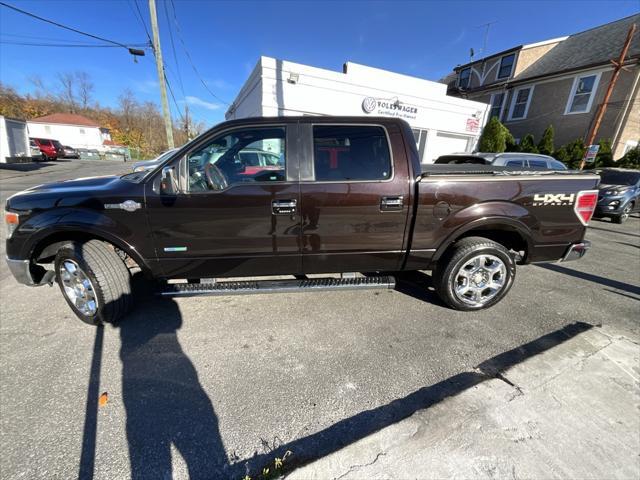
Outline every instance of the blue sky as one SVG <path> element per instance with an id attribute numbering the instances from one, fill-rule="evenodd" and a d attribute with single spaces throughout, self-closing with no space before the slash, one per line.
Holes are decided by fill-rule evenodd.
<path id="1" fill-rule="evenodd" d="M 578 1 L 414 1 L 410 2 L 344 1 L 307 2 L 301 1 L 212 1 L 174 0 L 177 22 L 188 52 L 209 88 L 219 99 L 212 96 L 201 83 L 189 63 L 178 35 L 170 0 L 157 0 L 163 54 L 179 108 L 188 103 L 196 119 L 211 125 L 223 119 L 227 105 L 220 100 L 231 102 L 261 54 L 339 71 L 346 60 L 434 80 L 444 77 L 455 65 L 469 61 L 469 48 L 474 48 L 477 58 L 482 51 L 485 23 L 492 22 L 488 36 L 486 54 L 496 52 L 524 43 L 531 43 L 582 31 L 638 12 L 638 0 Z M 28 79 L 36 73 L 53 88 L 56 84 L 56 72 L 82 70 L 91 75 L 95 84 L 95 97 L 102 105 L 114 106 L 123 89 L 128 88 L 141 100 L 159 101 L 156 69 L 150 52 L 136 64 L 123 48 L 63 48 L 16 45 L 3 42 L 38 43 L 89 42 L 93 40 L 41 22 L 0 6 L 0 81 L 27 93 L 34 88 Z M 11 4 L 36 14 L 121 43 L 143 43 L 148 40 L 141 21 L 135 14 L 135 0 L 46 0 L 4 0 Z M 137 0 L 145 22 L 149 29 L 148 0 Z M 171 102 L 172 115 L 177 118 L 176 106 Z M 170 31 L 173 35 L 176 57 L 173 53 Z"/>

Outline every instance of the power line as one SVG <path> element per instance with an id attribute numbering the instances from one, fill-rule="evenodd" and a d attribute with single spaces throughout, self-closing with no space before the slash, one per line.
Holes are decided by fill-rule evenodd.
<path id="1" fill-rule="evenodd" d="M 0 1 L 0 5 L 33 18 L 76 33 L 108 43 L 127 49 L 131 54 L 136 55 L 135 50 L 133 50 L 128 46 L 119 42 L 95 35 L 62 24 L 39 16 L 29 12 L 8 4 Z"/>
<path id="2" fill-rule="evenodd" d="M 171 45 L 175 64 L 177 72 L 177 76 L 181 90 L 183 98 L 185 98 L 185 92 L 183 83 L 182 78 L 180 72 L 180 67 L 177 56 L 175 46 L 172 30 L 169 17 L 168 9 L 166 0 L 163 4 L 166 20 L 167 18 L 167 28 L 169 32 Z"/>
<path id="3" fill-rule="evenodd" d="M 138 3 L 137 0 L 129 0 L 135 5 L 135 9 L 134 11 L 132 6 L 131 8 L 131 4 L 130 2 L 129 5 L 132 10 L 132 11 L 136 16 L 144 28 L 146 35 L 151 45 L 153 45 L 150 34 L 147 28 L 147 26 Z M 136 10 L 137 12 L 137 16 L 136 14 Z"/>
<path id="4" fill-rule="evenodd" d="M 62 38 L 28 35 L 13 33 L 0 32 L 0 36 L 13 37 L 26 39 L 33 40 L 43 40 L 74 44 L 81 44 L 85 45 L 89 43 L 85 43 L 75 40 L 71 40 Z M 148 44 L 141 44 L 132 43 L 128 45 L 135 46 L 145 46 Z M 95 43 L 91 43 L 91 45 L 98 45 Z"/>
<path id="5" fill-rule="evenodd" d="M 117 45 L 83 44 L 75 44 L 53 43 L 38 43 L 24 42 L 10 41 L 0 40 L 0 44 L 16 45 L 27 46 L 50 47 L 90 48 L 121 48 Z"/>
<path id="6" fill-rule="evenodd" d="M 185 122 L 185 119 L 181 111 L 174 95 L 174 93 L 165 71 L 164 74 L 165 81 L 167 85 L 171 97 L 182 121 Z"/>
<path id="7" fill-rule="evenodd" d="M 170 0 L 172 6 L 174 21 L 176 28 L 176 32 L 191 66 L 195 73 L 198 78 L 207 91 L 216 99 L 224 104 L 229 105 L 229 102 L 223 100 L 214 93 L 211 90 L 203 79 L 193 61 L 184 42 L 178 22 L 175 7 L 173 0 Z"/>

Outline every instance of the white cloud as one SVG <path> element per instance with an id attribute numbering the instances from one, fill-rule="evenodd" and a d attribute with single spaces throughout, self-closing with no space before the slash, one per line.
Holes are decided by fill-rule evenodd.
<path id="1" fill-rule="evenodd" d="M 235 88 L 235 86 L 228 82 L 223 79 L 215 79 L 211 80 L 206 80 L 207 85 L 208 85 L 216 89 L 223 90 L 229 90 Z"/>
<path id="2" fill-rule="evenodd" d="M 203 100 L 201 98 L 194 96 L 185 96 L 185 100 L 189 105 L 198 106 L 210 110 L 217 110 L 221 108 L 221 105 Z"/>
<path id="3" fill-rule="evenodd" d="M 145 93 L 154 93 L 159 91 L 159 82 L 155 80 L 146 80 L 144 81 L 135 81 L 133 82 L 135 90 Z"/>

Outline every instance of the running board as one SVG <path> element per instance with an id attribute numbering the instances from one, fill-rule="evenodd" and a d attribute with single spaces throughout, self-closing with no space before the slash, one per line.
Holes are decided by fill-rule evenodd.
<path id="1" fill-rule="evenodd" d="M 391 276 L 371 276 L 369 277 L 347 278 L 320 278 L 308 279 L 241 281 L 230 281 L 211 283 L 187 283 L 169 284 L 165 290 L 158 292 L 162 296 L 184 297 L 222 295 L 253 294 L 321 291 L 342 290 L 379 289 L 395 289 L 395 279 Z"/>

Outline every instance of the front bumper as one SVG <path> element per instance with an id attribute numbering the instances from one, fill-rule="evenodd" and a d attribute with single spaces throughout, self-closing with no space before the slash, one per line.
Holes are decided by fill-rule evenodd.
<path id="1" fill-rule="evenodd" d="M 8 266 L 13 276 L 20 283 L 29 286 L 39 286 L 47 284 L 52 285 L 55 274 L 52 270 L 47 270 L 43 267 L 39 265 L 34 265 L 28 260 L 21 260 L 11 259 L 7 257 L 6 260 Z"/>
<path id="2" fill-rule="evenodd" d="M 591 247 L 591 242 L 587 240 L 583 240 L 582 242 L 571 244 L 563 256 L 559 261 L 562 262 L 570 261 L 579 259 L 583 257 Z"/>
<path id="3" fill-rule="evenodd" d="M 594 212 L 594 216 L 597 217 L 620 214 L 626 204 L 626 198 L 621 196 L 616 197 L 600 197 L 598 203 Z"/>

